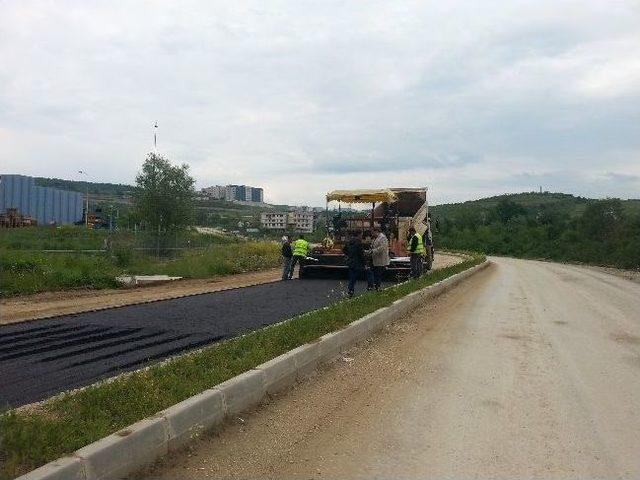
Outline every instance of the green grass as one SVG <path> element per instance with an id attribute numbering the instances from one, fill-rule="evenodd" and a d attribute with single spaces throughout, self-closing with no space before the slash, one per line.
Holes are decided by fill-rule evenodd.
<path id="1" fill-rule="evenodd" d="M 121 230 L 110 232 L 105 229 L 87 229 L 82 226 L 40 226 L 14 229 L 0 229 L 0 249 L 21 250 L 94 250 L 103 248 L 104 240 L 109 238 L 114 248 L 148 248 L 153 251 L 158 245 L 157 233 L 153 232 Z M 184 231 L 164 233 L 160 235 L 160 247 L 163 252 L 166 248 L 185 247 L 196 247 L 203 248 L 211 245 L 233 243 L 234 240 L 224 236 L 201 234 L 194 230 L 184 230 Z"/>
<path id="2" fill-rule="evenodd" d="M 72 255 L 60 254 L 50 255 L 16 251 L 0 250 L 0 292 L 5 296 L 78 288 L 92 288 L 96 289 L 118 287 L 114 277 L 121 271 L 113 263 L 103 256 L 89 255 Z"/>
<path id="3" fill-rule="evenodd" d="M 188 232 L 168 236 L 162 240 L 165 247 L 180 246 L 187 244 L 198 248 L 180 251 L 172 257 L 162 256 L 156 258 L 153 250 L 136 250 L 137 245 L 155 245 L 154 238 L 130 232 L 120 232 L 112 236 L 112 249 L 108 252 L 86 253 L 79 252 L 53 253 L 38 251 L 43 249 L 66 250 L 100 249 L 109 232 L 88 230 L 81 227 L 71 227 L 55 228 L 43 227 L 0 231 L 0 291 L 2 296 L 8 296 L 41 292 L 85 288 L 93 289 L 116 288 L 120 286 L 115 280 L 116 276 L 126 274 L 165 274 L 190 278 L 200 278 L 267 269 L 279 265 L 280 259 L 279 246 L 272 242 L 252 242 L 236 241 L 221 237 Z"/>
<path id="4" fill-rule="evenodd" d="M 212 246 L 203 251 L 188 252 L 184 255 L 174 260 L 169 261 L 159 266 L 159 272 L 175 276 L 183 276 L 191 278 L 205 278 L 211 276 L 239 273 L 262 270 L 275 267 L 281 263 L 280 246 L 273 242 L 241 242 L 239 243 L 220 246 Z M 150 274 L 154 267 L 149 267 Z M 137 273 L 145 273 L 141 271 Z"/>
<path id="5" fill-rule="evenodd" d="M 120 377 L 113 381 L 92 386 L 84 390 L 45 401 L 37 411 L 11 410 L 0 417 L 0 458 L 5 458 L 0 470 L 0 478 L 12 478 L 75 450 L 233 377 L 298 346 L 312 341 L 327 333 L 340 329 L 355 320 L 389 304 L 407 294 L 437 282 L 484 261 L 484 256 L 477 256 L 460 264 L 434 271 L 430 275 L 395 286 L 376 293 L 367 293 L 352 299 L 346 299 L 328 307 L 298 316 L 279 324 L 221 342 L 196 353 L 184 355 L 142 371 Z"/>
<path id="6" fill-rule="evenodd" d="M 0 229 L 0 248 L 12 250 L 67 250 L 98 249 L 102 248 L 103 242 L 108 235 L 108 231 L 104 230 L 95 230 L 74 226 L 65 226 L 61 227 L 32 227 L 13 229 Z"/>

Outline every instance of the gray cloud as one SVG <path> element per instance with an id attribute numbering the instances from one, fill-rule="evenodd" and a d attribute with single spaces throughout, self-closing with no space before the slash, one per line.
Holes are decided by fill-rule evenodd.
<path id="1" fill-rule="evenodd" d="M 160 123 L 160 151 L 176 162 L 189 162 L 200 186 L 216 182 L 245 182 L 265 185 L 270 201 L 318 204 L 328 188 L 410 184 L 431 186 L 436 200 L 449 201 L 551 184 L 577 194 L 636 196 L 640 171 L 640 16 L 636 2 L 421 2 L 280 2 L 268 3 L 247 0 L 240 2 L 59 2 L 29 1 L 0 3 L 0 161 L 4 171 L 71 178 L 79 168 L 91 171 L 97 180 L 131 182 L 151 143 L 151 124 Z"/>

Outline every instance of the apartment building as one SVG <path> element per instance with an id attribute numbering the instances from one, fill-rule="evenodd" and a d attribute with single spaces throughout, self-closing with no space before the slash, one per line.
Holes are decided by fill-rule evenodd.
<path id="1" fill-rule="evenodd" d="M 261 215 L 261 226 L 266 229 L 286 231 L 293 231 L 301 233 L 312 233 L 314 226 L 314 217 L 313 213 L 296 210 L 297 211 L 285 212 L 263 212 Z"/>
<path id="2" fill-rule="evenodd" d="M 243 185 L 216 185 L 201 189 L 202 196 L 211 199 L 223 199 L 232 202 L 240 202 L 263 203 L 264 199 L 264 192 L 262 188 Z"/>

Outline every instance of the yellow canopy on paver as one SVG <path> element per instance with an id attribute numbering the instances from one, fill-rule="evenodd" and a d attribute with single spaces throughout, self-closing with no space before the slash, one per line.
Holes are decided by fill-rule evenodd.
<path id="1" fill-rule="evenodd" d="M 363 203 L 386 202 L 394 202 L 397 198 L 394 192 L 388 189 L 360 189 L 358 190 L 335 190 L 327 193 L 326 197 L 327 201 L 339 201 L 347 203 Z"/>

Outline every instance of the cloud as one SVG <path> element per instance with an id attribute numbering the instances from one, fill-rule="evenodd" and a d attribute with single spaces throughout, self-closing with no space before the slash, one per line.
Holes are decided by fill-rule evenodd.
<path id="1" fill-rule="evenodd" d="M 177 163 L 189 163 L 200 187 L 217 182 L 250 183 L 265 186 L 267 199 L 278 202 L 319 204 L 325 191 L 341 186 L 428 185 L 437 199 L 458 200 L 524 188 L 544 180 L 570 192 L 600 196 L 637 196 L 635 180 L 640 152 L 640 49 L 639 10 L 636 2 L 513 1 L 455 2 L 418 1 L 326 2 L 203 2 L 52 2 L 26 0 L 0 3 L 0 157 L 3 171 L 71 178 L 78 169 L 90 170 L 96 179 L 130 183 L 151 145 L 153 122 L 159 122 L 160 151 Z"/>

